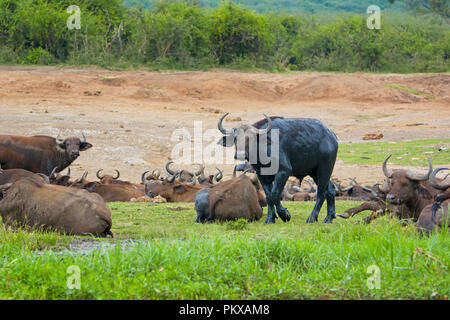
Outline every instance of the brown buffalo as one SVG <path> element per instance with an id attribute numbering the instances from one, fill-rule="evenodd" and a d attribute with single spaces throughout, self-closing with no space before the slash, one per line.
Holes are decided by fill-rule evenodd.
<path id="1" fill-rule="evenodd" d="M 197 213 L 197 222 L 216 221 L 222 221 L 235 220 L 241 218 L 246 219 L 250 221 L 259 220 L 262 216 L 263 211 L 262 207 L 267 205 L 264 193 L 258 179 L 255 175 L 248 176 L 244 174 L 239 177 L 223 182 L 216 186 L 201 190 L 197 194 L 195 205 Z"/>
<path id="2" fill-rule="evenodd" d="M 88 143 L 83 133 L 83 141 L 76 137 L 69 137 L 64 140 L 47 136 L 35 136 L 29 137 L 10 135 L 0 135 L 0 165 L 5 169 L 23 169 L 37 173 L 42 173 L 49 176 L 55 167 L 57 168 L 56 172 L 60 172 L 66 168 L 79 157 L 80 153 L 92 147 L 92 144 Z"/>
<path id="3" fill-rule="evenodd" d="M 83 186 L 83 189 L 87 190 L 91 192 L 99 194 L 103 198 L 105 202 L 129 202 L 133 199 L 137 199 L 145 196 L 145 193 L 133 186 L 126 185 L 120 184 L 103 184 L 99 182 L 91 182 Z"/>
<path id="4" fill-rule="evenodd" d="M 205 168 L 202 164 L 201 166 L 201 172 L 197 179 L 198 179 L 199 184 L 206 186 L 213 186 L 218 184 L 223 178 L 223 172 L 221 169 L 217 168 L 216 168 L 218 172 L 214 175 L 210 175 L 206 177 L 204 172 Z"/>
<path id="5" fill-rule="evenodd" d="M 389 192 L 386 196 L 386 199 L 389 204 L 404 206 L 404 210 L 397 211 L 400 219 L 412 219 L 413 221 L 417 221 L 424 207 L 432 203 L 433 201 L 433 197 L 439 193 L 439 190 L 433 187 L 428 180 L 433 170 L 431 161 L 428 157 L 429 168 L 426 174 L 420 174 L 405 170 L 390 171 L 387 167 L 387 163 L 392 154 L 385 159 L 382 166 L 384 174 L 387 178 Z"/>
<path id="6" fill-rule="evenodd" d="M 157 181 L 155 180 L 145 182 L 145 192 L 149 197 L 153 197 L 160 196 L 164 198 L 169 202 L 194 202 L 197 192 L 206 186 L 200 185 L 196 185 L 196 176 L 193 177 L 194 181 L 189 184 L 187 184 L 180 182 L 176 179 L 181 173 L 181 171 L 176 171 L 172 177 Z"/>
<path id="7" fill-rule="evenodd" d="M 123 185 L 131 187 L 142 192 L 145 192 L 145 187 L 142 183 L 140 184 L 136 184 L 128 181 L 120 180 L 119 181 L 120 174 L 119 170 L 116 169 L 116 174 L 115 176 L 107 175 L 102 175 L 101 173 L 104 169 L 100 169 L 97 173 L 97 177 L 100 181 L 100 183 L 110 185 L 112 184 Z"/>
<path id="8" fill-rule="evenodd" d="M 450 170 L 446 168 L 439 168 L 434 170 L 430 177 L 430 182 L 432 186 L 442 192 L 435 196 L 435 200 L 434 203 L 427 206 L 423 209 L 417 223 L 417 230 L 422 233 L 429 234 L 436 229 L 442 229 L 445 224 L 449 228 L 446 230 L 450 230 L 450 217 L 448 213 L 449 202 L 450 196 L 450 182 L 440 181 L 437 180 L 436 175 L 439 172 L 443 170 Z M 445 179 L 449 176 L 447 174 L 444 179 Z"/>
<path id="9" fill-rule="evenodd" d="M 70 186 L 72 183 L 72 181 L 70 181 L 71 177 L 71 171 L 69 167 L 65 176 L 64 174 L 56 173 L 56 169 L 58 168 L 54 168 L 54 169 L 50 175 L 50 183 L 55 185 L 66 186 Z"/>
<path id="10" fill-rule="evenodd" d="M 297 183 L 294 184 L 292 183 L 286 186 L 283 191 L 282 198 L 283 200 L 292 201 L 310 201 L 314 200 L 316 196 L 315 191 L 316 191 L 313 185 L 309 180 L 304 180 L 309 184 L 309 188 L 303 189 L 300 188 Z"/>
<path id="11" fill-rule="evenodd" d="M 22 226 L 36 228 L 45 230 L 49 229 L 72 235 L 91 234 L 104 237 L 108 235 L 112 236 L 111 229 L 112 223 L 110 211 L 101 197 L 83 190 L 39 183 L 33 180 L 26 178 L 13 183 L 5 184 L 0 186 L 0 211 L 4 224 L 11 227 Z"/>
<path id="12" fill-rule="evenodd" d="M 0 185 L 11 183 L 15 182 L 23 178 L 27 178 L 37 182 L 40 183 L 44 182 L 44 183 L 48 184 L 50 183 L 50 179 L 46 175 L 39 173 L 35 173 L 22 169 L 14 169 L 4 170 L 0 168 Z"/>
<path id="13" fill-rule="evenodd" d="M 100 181 L 88 181 L 86 178 L 88 174 L 88 171 L 85 171 L 82 177 L 73 182 L 71 186 L 73 188 L 84 189 L 89 191 L 95 193 L 99 194 L 106 202 L 129 202 L 133 199 L 137 199 L 146 196 L 143 188 L 139 188 L 130 183 L 110 183 L 112 184 L 105 183 L 105 184 Z"/>
<path id="14" fill-rule="evenodd" d="M 170 168 L 170 166 L 175 162 L 171 160 L 171 161 L 167 162 L 165 168 L 169 176 L 173 176 L 177 174 L 178 181 L 182 183 L 187 183 L 196 184 L 197 182 L 196 177 L 200 175 L 201 175 L 203 167 L 201 164 L 194 164 L 199 166 L 200 168 L 197 172 L 193 173 L 186 170 L 181 170 L 175 171 Z"/>

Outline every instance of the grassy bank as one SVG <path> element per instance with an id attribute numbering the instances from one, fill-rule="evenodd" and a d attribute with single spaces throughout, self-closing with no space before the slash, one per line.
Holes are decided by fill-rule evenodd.
<path id="1" fill-rule="evenodd" d="M 392 142 L 340 143 L 338 158 L 342 160 L 347 164 L 374 164 L 381 165 L 387 156 L 391 154 L 393 155 L 389 161 L 394 164 L 400 165 L 423 166 L 428 166 L 427 158 L 430 157 L 434 166 L 437 165 L 446 165 L 450 164 L 450 148 L 438 152 L 438 145 L 450 145 L 450 139 L 425 139 L 423 140 L 416 140 Z"/>
<path id="2" fill-rule="evenodd" d="M 198 225 L 194 223 L 195 213 L 192 204 L 161 204 L 157 205 L 112 203 L 113 231 L 117 238 L 137 238 L 145 240 L 130 248 L 97 249 L 83 255 L 70 252 L 56 254 L 46 250 L 38 255 L 34 250 L 46 248 L 60 249 L 76 238 L 49 234 L 0 231 L 0 298 L 7 299 L 255 299 L 403 299 L 445 299 L 449 296 L 450 280 L 448 273 L 450 245 L 448 232 L 437 233 L 428 238 L 421 238 L 414 232 L 414 226 L 401 227 L 398 222 L 383 218 L 368 226 L 354 223 L 361 218 L 350 220 L 337 220 L 331 225 L 318 224 L 308 225 L 304 223 L 314 203 L 286 203 L 292 214 L 292 222 L 266 226 L 262 221 L 250 224 L 242 221 L 231 223 Z M 67 289 L 67 267 L 77 265 L 81 272 L 81 289 Z M 367 280 L 371 275 L 367 268 L 374 265 L 380 269 L 380 289 L 368 289 Z M 336 211 L 340 212 L 356 204 L 352 202 L 338 202 Z M 326 216 L 324 208 L 320 218 Z"/>

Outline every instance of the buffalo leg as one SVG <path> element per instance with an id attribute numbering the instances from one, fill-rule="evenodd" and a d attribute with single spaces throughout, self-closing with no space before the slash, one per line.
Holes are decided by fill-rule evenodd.
<path id="1" fill-rule="evenodd" d="M 286 222 L 290 221 L 291 216 L 288 210 L 281 203 L 281 198 L 282 192 L 287 181 L 290 175 L 288 174 L 283 172 L 279 172 L 276 176 L 273 185 L 271 193 L 271 199 L 273 203 L 276 207 L 276 211 L 278 215 L 282 220 L 284 222 Z"/>
<path id="2" fill-rule="evenodd" d="M 319 168 L 316 173 L 311 176 L 317 185 L 317 199 L 314 207 L 310 215 L 306 221 L 306 223 L 313 223 L 318 221 L 318 216 L 323 204 L 326 199 L 327 201 L 327 205 L 331 206 L 327 210 L 327 216 L 324 222 L 327 223 L 332 222 L 335 216 L 334 201 L 335 193 L 330 191 L 333 189 L 333 184 L 330 183 L 330 179 L 333 169 L 333 165 L 329 168 Z"/>
<path id="3" fill-rule="evenodd" d="M 327 205 L 327 215 L 323 222 L 326 223 L 332 223 L 332 220 L 336 218 L 335 207 L 335 191 L 334 186 L 333 184 L 329 182 L 327 191 L 326 192 L 325 197 L 326 195 Z"/>
<path id="4" fill-rule="evenodd" d="M 274 177 L 272 176 L 258 176 L 265 193 L 268 210 L 268 214 L 266 219 L 265 222 L 267 224 L 275 223 L 276 216 L 275 211 L 274 204 L 272 200 L 271 192 L 273 187 L 273 181 Z"/>

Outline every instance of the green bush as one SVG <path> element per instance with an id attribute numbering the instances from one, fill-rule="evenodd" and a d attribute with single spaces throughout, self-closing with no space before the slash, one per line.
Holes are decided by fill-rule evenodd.
<path id="1" fill-rule="evenodd" d="M 52 56 L 45 50 L 39 47 L 37 48 L 32 48 L 28 50 L 28 55 L 22 60 L 21 61 L 22 64 L 31 64 L 48 65 L 54 62 L 54 60 Z"/>
<path id="2" fill-rule="evenodd" d="M 216 67 L 243 69 L 263 69 L 272 71 L 305 70 L 352 72 L 358 71 L 381 72 L 450 72 L 450 25 L 430 14 L 416 16 L 402 12 L 383 11 L 381 30 L 369 30 L 366 25 L 367 14 L 317 13 L 282 13 L 268 12 L 260 13 L 229 1 L 222 2 L 213 8 L 201 7 L 202 1 L 163 0 L 155 1 L 146 9 L 135 7 L 125 7 L 121 0 L 87 0 L 80 3 L 81 15 L 81 30 L 70 30 L 66 27 L 67 7 L 72 4 L 70 0 L 0 0 L 0 47 L 3 54 L 0 60 L 4 64 L 17 62 L 47 64 L 57 63 L 91 65 L 119 68 L 146 66 L 152 69 L 206 69 Z M 333 4 L 344 9 L 350 5 L 345 1 Z M 253 6 L 257 2 L 246 1 Z M 267 1 L 260 4 L 268 5 Z"/>

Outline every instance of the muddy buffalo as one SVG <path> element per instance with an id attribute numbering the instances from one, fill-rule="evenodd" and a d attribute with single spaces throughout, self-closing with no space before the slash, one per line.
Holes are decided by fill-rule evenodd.
<path id="1" fill-rule="evenodd" d="M 289 177 L 294 176 L 299 179 L 299 183 L 309 174 L 317 185 L 317 199 L 314 207 L 306 222 L 311 223 L 316 222 L 321 208 L 325 200 L 327 201 L 327 216 L 323 222 L 330 224 L 335 217 L 335 193 L 334 186 L 330 181 L 338 151 L 338 144 L 336 135 L 318 120 L 298 118 L 292 119 L 286 119 L 282 117 L 268 117 L 251 125 L 243 125 L 230 129 L 225 129 L 222 124 L 228 112 L 218 120 L 218 128 L 224 136 L 219 140 L 218 144 L 227 147 L 235 147 L 235 159 L 243 161 L 249 161 L 256 172 L 265 192 L 268 204 L 268 215 L 265 223 L 275 223 L 276 213 L 285 222 L 290 220 L 290 213 L 280 202 L 284 187 Z"/>
<path id="2" fill-rule="evenodd" d="M 41 183 L 25 178 L 12 183 L 0 185 L 0 211 L 4 225 L 15 227 L 27 227 L 36 228 L 44 230 L 52 230 L 71 235 L 91 234 L 97 236 L 106 237 L 108 234 L 112 236 L 111 229 L 112 223 L 110 211 L 101 197 L 88 191 Z"/>

